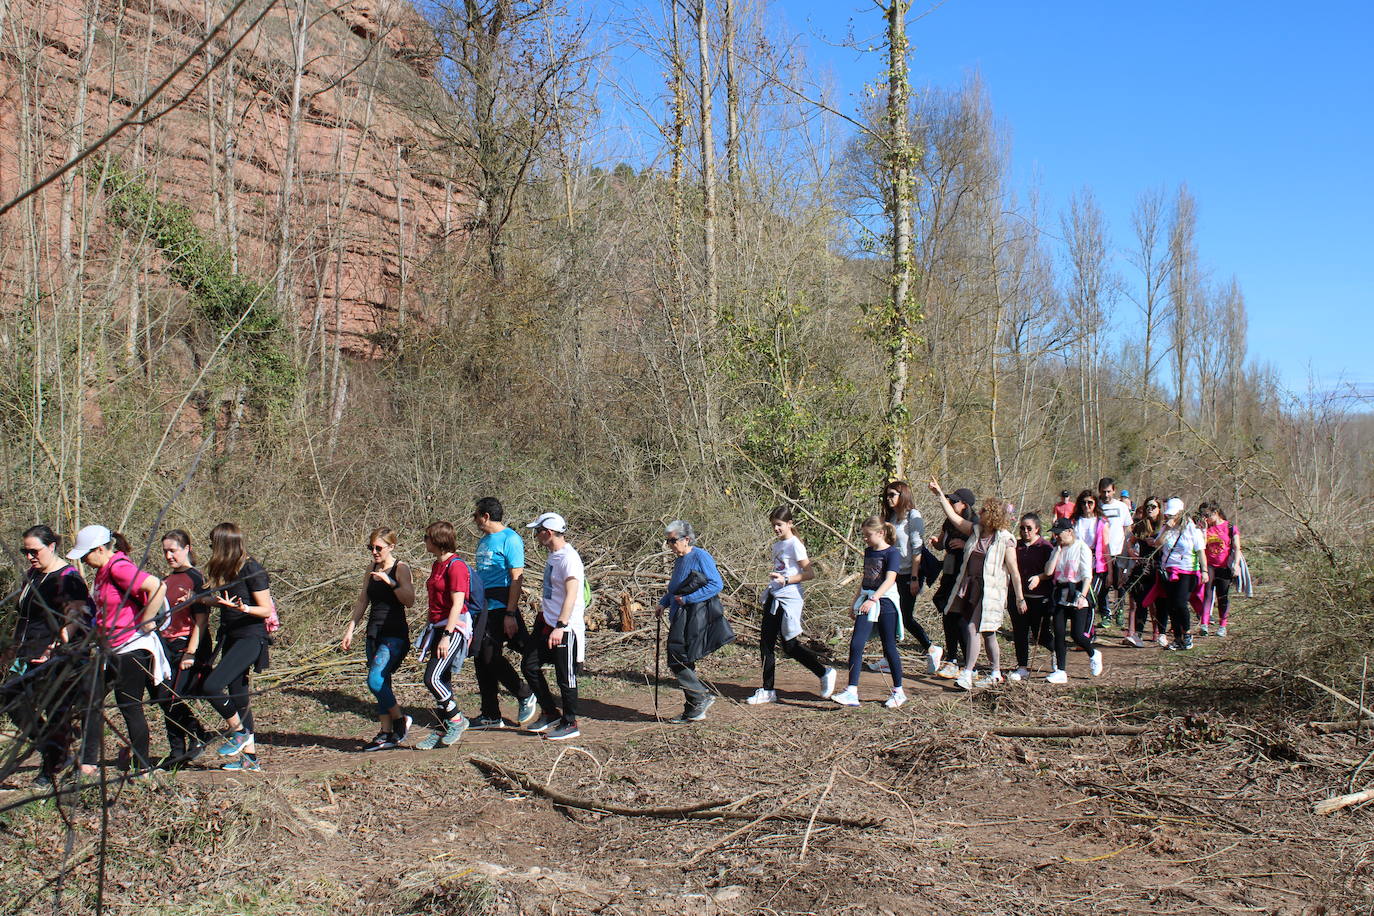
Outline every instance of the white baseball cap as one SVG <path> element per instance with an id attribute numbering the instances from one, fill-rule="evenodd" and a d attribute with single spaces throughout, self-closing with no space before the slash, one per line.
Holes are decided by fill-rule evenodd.
<path id="1" fill-rule="evenodd" d="M 1172 516 L 1177 515 L 1183 512 L 1185 508 L 1183 501 L 1179 498 L 1175 497 L 1167 500 L 1164 506 L 1163 511 L 1166 516 Z"/>
<path id="2" fill-rule="evenodd" d="M 66 559 L 79 560 L 92 550 L 110 543 L 112 539 L 112 535 L 109 529 L 100 525 L 91 525 L 81 528 L 77 535 L 74 546 L 66 555 Z"/>
<path id="3" fill-rule="evenodd" d="M 524 527 L 537 529 L 541 528 L 560 533 L 566 532 L 567 528 L 567 524 L 564 518 L 560 514 L 552 512 L 545 512 L 533 521 L 528 524 Z"/>

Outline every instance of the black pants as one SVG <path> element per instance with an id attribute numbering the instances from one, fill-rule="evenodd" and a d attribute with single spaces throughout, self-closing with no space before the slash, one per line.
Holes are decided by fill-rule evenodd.
<path id="1" fill-rule="evenodd" d="M 155 696 L 164 716 L 169 751 L 174 757 L 185 753 L 189 743 L 203 742 L 208 732 L 197 718 L 185 698 L 196 694 L 203 672 L 195 665 L 184 670 L 180 667 L 188 640 L 183 638 L 166 643 L 167 654 L 173 670 L 173 681 L 157 686 Z"/>
<path id="2" fill-rule="evenodd" d="M 66 758 L 72 735 L 73 708 L 82 688 L 81 674 L 84 668 L 79 659 L 57 654 L 41 664 L 30 665 L 23 674 L 14 676 L 0 686 L 0 707 L 9 714 L 19 733 L 40 754 L 42 774 L 54 776 Z M 9 773 L 22 762 L 25 752 L 12 758 L 7 757 L 4 772 Z"/>
<path id="3" fill-rule="evenodd" d="M 1029 668 L 1029 651 L 1032 640 L 1041 645 L 1049 643 L 1048 635 L 1049 613 L 1049 600 L 1047 596 L 1025 593 L 1027 612 L 1022 614 L 1016 606 L 1014 595 L 1009 595 L 1008 608 L 1012 624 L 1017 668 Z"/>
<path id="4" fill-rule="evenodd" d="M 944 661 L 957 664 L 967 656 L 967 648 L 964 644 L 966 629 L 959 613 L 949 614 L 944 612 L 949 603 L 958 577 L 957 573 L 941 575 L 933 600 L 936 609 L 941 615 L 945 638 Z"/>
<path id="5" fill-rule="evenodd" d="M 1197 588 L 1198 575 L 1194 573 L 1179 574 L 1176 578 L 1170 579 L 1167 572 L 1160 578 L 1165 592 L 1165 603 L 1168 621 L 1176 642 L 1181 644 L 1190 631 L 1190 597 Z"/>
<path id="6" fill-rule="evenodd" d="M 99 762 L 103 743 L 104 721 L 104 699 L 112 688 L 117 706 L 125 723 L 134 768 L 149 767 L 149 730 L 143 705 L 144 693 L 152 694 L 153 686 L 151 677 L 152 661 L 150 653 L 144 649 L 116 655 L 107 659 L 103 668 L 94 675 L 100 678 L 94 694 L 98 699 L 87 706 L 81 760 L 82 764 L 94 766 Z"/>
<path id="7" fill-rule="evenodd" d="M 562 641 L 551 649 L 547 643 L 553 628 L 541 616 L 537 620 L 534 630 L 526 641 L 522 665 L 522 672 L 545 717 L 552 719 L 560 718 L 567 723 L 577 722 L 577 636 L 572 630 L 565 630 Z M 543 670 L 544 664 L 553 664 L 555 671 L 555 679 L 560 691 L 561 707 L 556 703 Z"/>
<path id="8" fill-rule="evenodd" d="M 514 651 L 522 651 L 529 637 L 525 623 L 520 615 L 513 615 L 517 623 L 517 635 L 508 639 L 505 632 L 505 610 L 501 608 L 488 608 L 486 634 L 473 661 L 481 700 L 481 715 L 500 718 L 499 688 L 503 687 L 518 699 L 523 700 L 531 696 L 531 689 L 506 657 L 503 650 L 508 644 Z"/>
<path id="9" fill-rule="evenodd" d="M 915 611 L 918 594 L 912 594 L 911 585 L 914 577 L 910 574 L 904 575 L 899 574 L 895 583 L 900 611 L 905 629 L 910 634 L 916 639 L 922 650 L 928 650 L 932 642 L 916 617 Z M 919 554 L 913 559 L 913 563 L 919 563 Z"/>
<path id="10" fill-rule="evenodd" d="M 1229 593 L 1234 580 L 1234 576 L 1229 567 L 1214 567 L 1210 569 L 1213 592 L 1213 602 L 1211 610 L 1211 620 L 1221 626 L 1226 626 L 1229 616 Z"/>
<path id="11" fill-rule="evenodd" d="M 206 678 L 203 687 L 207 699 L 219 715 L 227 721 L 237 713 L 240 720 L 240 727 L 250 733 L 254 730 L 250 702 L 249 680 L 252 669 L 257 665 L 263 650 L 263 638 L 255 636 L 236 639 L 232 637 L 225 638 L 219 663 Z"/>
<path id="12" fill-rule="evenodd" d="M 1080 648 L 1090 655 L 1095 651 L 1089 634 L 1092 624 L 1094 608 L 1091 604 L 1082 608 L 1057 603 L 1054 609 L 1053 620 L 1053 637 L 1056 669 L 1066 672 L 1067 646 L 1069 637 Z"/>
<path id="13" fill-rule="evenodd" d="M 770 599 L 770 607 L 765 610 L 761 625 L 760 647 L 762 666 L 762 686 L 766 689 L 773 689 L 775 683 L 776 645 L 780 641 L 785 654 L 805 667 L 815 676 L 820 677 L 825 674 L 825 667 L 814 653 L 801 644 L 798 638 L 781 638 L 781 630 L 784 614 Z"/>

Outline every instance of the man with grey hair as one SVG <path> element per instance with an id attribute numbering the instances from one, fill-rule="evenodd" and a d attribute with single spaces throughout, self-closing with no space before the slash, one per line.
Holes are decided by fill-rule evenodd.
<path id="1" fill-rule="evenodd" d="M 669 721 L 678 724 L 703 720 L 715 697 L 696 674 L 695 663 L 735 638 L 725 619 L 719 597 L 724 584 L 713 558 L 702 548 L 695 546 L 695 533 L 690 523 L 675 519 L 666 526 L 664 540 L 676 558 L 666 592 L 659 602 L 660 608 L 669 610 L 668 662 L 685 695 L 685 711 Z"/>

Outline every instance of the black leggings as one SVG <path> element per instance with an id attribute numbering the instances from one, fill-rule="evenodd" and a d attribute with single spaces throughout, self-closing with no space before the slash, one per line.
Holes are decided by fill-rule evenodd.
<path id="1" fill-rule="evenodd" d="M 773 689 L 775 684 L 776 645 L 780 641 L 785 654 L 802 665 L 818 678 L 825 674 L 825 667 L 814 653 L 801 644 L 798 638 L 781 638 L 781 629 L 784 616 L 783 611 L 774 604 L 771 608 L 765 610 L 761 625 L 760 648 L 762 664 L 762 686 L 766 689 Z"/>
<path id="2" fill-rule="evenodd" d="M 40 751 L 42 773 L 53 776 L 65 759 L 71 739 L 71 724 L 73 705 L 83 686 L 81 675 L 84 668 L 79 659 L 59 654 L 40 664 L 29 666 L 24 674 L 16 676 L 0 686 L 0 707 L 8 712 L 20 734 Z M 21 762 L 22 755 L 12 758 L 2 771 L 7 771 Z"/>
<path id="3" fill-rule="evenodd" d="M 1174 635 L 1175 641 L 1181 644 L 1190 631 L 1190 597 L 1196 590 L 1198 582 L 1198 574 L 1193 572 L 1179 574 L 1176 578 L 1170 579 L 1167 571 L 1161 578 L 1161 583 L 1164 589 L 1167 618 Z"/>
<path id="4" fill-rule="evenodd" d="M 1066 631 L 1076 645 L 1091 656 L 1095 650 L 1088 634 L 1092 624 L 1094 608 L 1091 602 L 1088 606 L 1081 608 L 1059 604 L 1055 606 L 1053 617 L 1053 634 L 1056 669 L 1066 672 L 1067 644 Z"/>
<path id="5" fill-rule="evenodd" d="M 1013 637 L 1017 668 L 1029 668 L 1029 652 L 1032 639 L 1038 644 L 1044 645 L 1048 642 L 1047 635 L 1049 620 L 1048 608 L 1049 600 L 1047 596 L 1025 593 L 1027 612 L 1023 615 L 1016 606 L 1014 595 L 1009 595 L 1008 607 L 1013 629 Z"/>
<path id="6" fill-rule="evenodd" d="M 1211 611 L 1211 622 L 1215 622 L 1222 627 L 1227 625 L 1229 614 L 1229 595 L 1234 576 L 1228 567 L 1214 567 L 1210 569 L 1213 592 L 1213 601 Z"/>
<path id="7" fill-rule="evenodd" d="M 261 637 L 252 636 L 236 639 L 229 637 L 224 640 L 220 662 L 205 679 L 204 690 L 207 700 L 218 714 L 227 721 L 237 713 L 240 720 L 240 728 L 250 733 L 254 730 L 251 710 L 249 685 L 250 673 L 262 655 L 263 641 Z"/>
<path id="8" fill-rule="evenodd" d="M 565 631 L 561 642 L 551 650 L 547 640 L 554 629 L 541 616 L 537 619 L 534 631 L 526 642 L 522 665 L 522 672 L 547 719 L 561 718 L 566 723 L 577 721 L 577 634 L 569 629 Z M 545 663 L 552 663 L 560 692 L 561 710 L 555 700 L 542 668 Z"/>
<path id="9" fill-rule="evenodd" d="M 913 594 L 911 588 L 912 581 L 920 581 L 909 574 L 905 575 L 898 574 L 895 584 L 903 623 L 906 631 L 916 639 L 922 650 L 928 650 L 932 642 L 916 617 L 915 611 L 918 594 Z M 913 563 L 919 563 L 919 553 L 913 559 Z"/>
<path id="10" fill-rule="evenodd" d="M 486 633 L 473 660 L 479 690 L 482 716 L 500 718 L 500 705 L 499 688 L 504 687 L 514 697 L 523 701 L 531 695 L 531 689 L 504 654 L 503 649 L 508 643 L 513 649 L 522 650 L 529 637 L 524 621 L 518 614 L 513 616 L 517 623 L 516 635 L 508 639 L 504 629 L 505 608 L 489 608 L 487 615 Z"/>
<path id="11" fill-rule="evenodd" d="M 183 753 L 189 743 L 203 741 L 208 734 L 195 715 L 185 698 L 196 694 L 194 688 L 202 673 L 196 666 L 185 669 L 180 669 L 180 663 L 185 654 L 186 640 L 182 639 L 167 644 L 167 653 L 174 672 L 172 681 L 158 686 L 155 695 L 164 715 L 169 750 L 174 756 Z"/>
<path id="12" fill-rule="evenodd" d="M 125 722 L 133 766 L 144 767 L 149 765 L 149 730 L 143 704 L 145 691 L 152 693 L 150 670 L 152 666 L 151 654 L 144 649 L 112 656 L 107 660 L 103 670 L 96 673 L 101 679 L 96 691 L 99 701 L 90 703 L 87 710 L 81 757 L 81 764 L 94 766 L 99 762 L 103 740 L 104 712 L 104 698 L 113 687 L 116 704 Z"/>

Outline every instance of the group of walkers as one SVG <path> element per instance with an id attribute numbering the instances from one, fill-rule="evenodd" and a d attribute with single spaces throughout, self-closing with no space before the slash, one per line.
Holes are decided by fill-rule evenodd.
<path id="1" fill-rule="evenodd" d="M 967 487 L 946 493 L 933 477 L 927 485 L 943 516 L 929 538 L 909 483 L 893 480 L 883 488 L 879 511 L 861 523 L 864 566 L 853 601 L 846 684 L 837 691 L 838 673 L 803 643 L 804 586 L 816 573 L 787 506 L 772 511 L 771 569 L 761 595 L 761 685 L 746 702 L 774 704 L 777 647 L 817 678 L 817 694 L 842 706 L 858 706 L 865 647 L 876 631 L 883 659 L 870 667 L 892 679 L 884 705 L 893 709 L 906 703 L 900 645 L 908 635 L 925 655 L 927 673 L 969 690 L 1029 679 L 1033 645 L 1051 652 L 1050 684 L 1065 684 L 1069 644 L 1084 651 L 1092 677 L 1104 671 L 1098 628 L 1125 620 L 1123 643 L 1143 648 L 1145 633 L 1169 651 L 1192 648 L 1192 612 L 1199 614 L 1201 635 L 1227 635 L 1231 584 L 1246 573 L 1238 532 L 1218 506 L 1205 504 L 1191 517 L 1180 499 L 1146 499 L 1135 507 L 1109 477 L 1072 499 L 1064 490 L 1047 532 L 1035 511 L 1019 515 L 1000 497 L 978 501 Z M 188 532 L 169 530 L 160 541 L 168 573 L 160 579 L 132 559 L 125 538 L 98 524 L 82 528 L 65 556 L 52 529 L 39 524 L 22 534 L 29 568 L 17 597 L 18 619 L 0 702 L 40 757 L 38 783 L 49 784 L 72 763 L 83 776 L 97 773 L 106 731 L 104 700 L 112 691 L 126 730 L 117 763 L 137 774 L 183 766 L 214 747 L 227 770 L 259 770 L 249 689 L 251 672 L 265 669 L 278 617 L 265 568 L 248 554 L 239 528 L 224 522 L 209 532 L 210 561 L 199 571 Z M 352 652 L 359 625 L 380 731 L 362 750 L 379 751 L 406 745 L 415 722 L 396 695 L 391 678 L 413 650 L 434 703 L 435 726 L 413 746 L 423 751 L 455 745 L 467 730 L 518 727 L 555 741 L 580 736 L 577 675 L 586 657 L 587 575 L 562 515 L 547 511 L 526 525 L 547 555 L 536 612 L 528 623 L 520 610 L 525 577 L 525 540 L 507 525 L 499 499 L 478 499 L 470 519 L 478 535 L 471 565 L 458 555 L 458 530 L 447 520 L 428 525 L 423 542 L 433 561 L 425 585 L 427 610 L 423 628 L 412 634 L 409 612 L 418 593 L 411 567 L 396 556 L 397 534 L 384 526 L 371 531 L 367 545 L 371 559 L 339 646 Z M 657 610 L 667 622 L 667 663 L 684 695 L 684 708 L 670 723 L 703 721 L 716 695 L 697 671 L 698 662 L 735 638 L 721 604 L 722 576 L 689 522 L 674 519 L 662 539 L 675 564 Z M 470 719 L 458 708 L 452 679 L 472 657 L 481 709 Z M 144 696 L 164 713 L 168 755 L 152 758 Z M 930 585 L 944 644 L 933 641 L 918 617 L 917 600 Z M 1004 676 L 997 632 L 1010 623 L 1016 666 Z M 223 729 L 206 728 L 192 706 L 204 700 L 223 721 Z M 502 688 L 516 701 L 513 720 L 501 715 Z M 91 589 L 71 561 L 95 570 Z M 556 696 L 544 672 L 552 665 Z"/>

